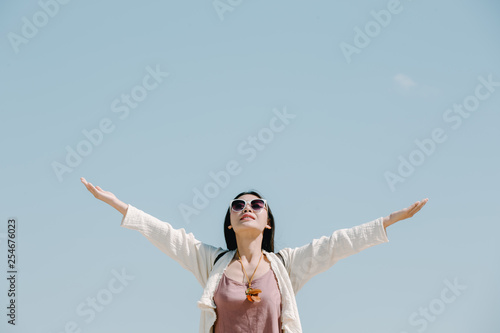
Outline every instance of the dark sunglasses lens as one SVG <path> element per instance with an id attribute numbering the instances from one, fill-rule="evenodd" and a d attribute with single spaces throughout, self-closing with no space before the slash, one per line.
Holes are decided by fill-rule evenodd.
<path id="1" fill-rule="evenodd" d="M 263 200 L 259 199 L 254 199 L 256 200 L 252 200 L 251 205 L 252 209 L 255 210 L 260 210 L 264 208 L 265 206 L 265 202 Z"/>
<path id="2" fill-rule="evenodd" d="M 234 200 L 232 203 L 232 209 L 235 211 L 240 211 L 244 208 L 246 203 L 242 200 Z"/>

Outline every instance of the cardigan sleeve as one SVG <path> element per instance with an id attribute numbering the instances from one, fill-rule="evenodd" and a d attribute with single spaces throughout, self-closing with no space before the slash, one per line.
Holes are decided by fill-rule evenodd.
<path id="1" fill-rule="evenodd" d="M 306 282 L 314 276 L 327 270 L 339 260 L 359 252 L 365 249 L 378 244 L 389 242 L 386 231 L 383 226 L 383 216 L 372 221 L 350 228 L 336 230 L 330 237 L 324 236 L 318 239 L 314 239 L 312 242 L 301 247 L 293 248 L 285 248 L 280 251 L 284 258 L 286 264 L 285 266 L 289 275 L 295 294 L 303 287 Z"/>
<path id="2" fill-rule="evenodd" d="M 205 287 L 211 268 L 212 269 L 214 257 L 216 253 L 220 252 L 218 248 L 204 243 L 196 239 L 192 233 L 186 233 L 185 228 L 175 229 L 168 222 L 164 222 L 129 204 L 126 213 L 121 222 L 121 227 L 139 231 L 144 236 L 154 245 L 163 252 L 176 261 L 184 268 L 192 272 L 203 287 Z"/>

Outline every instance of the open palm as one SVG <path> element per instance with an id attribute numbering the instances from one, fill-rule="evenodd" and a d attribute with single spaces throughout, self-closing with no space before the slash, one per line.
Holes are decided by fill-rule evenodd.
<path id="1" fill-rule="evenodd" d="M 106 203 L 110 204 L 115 201 L 117 200 L 117 198 L 112 192 L 106 191 L 102 189 L 98 186 L 94 186 L 94 185 L 86 181 L 85 178 L 81 177 L 82 182 L 86 187 L 94 196 L 96 198 Z"/>
<path id="2" fill-rule="evenodd" d="M 390 220 L 395 222 L 396 221 L 400 221 L 411 217 L 415 214 L 428 202 L 428 198 L 425 199 L 417 202 L 408 207 L 390 214 Z"/>

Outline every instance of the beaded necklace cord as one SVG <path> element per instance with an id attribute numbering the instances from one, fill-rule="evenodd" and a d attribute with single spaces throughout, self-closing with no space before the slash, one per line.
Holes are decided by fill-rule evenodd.
<path id="1" fill-rule="evenodd" d="M 261 260 L 263 256 L 263 252 L 262 251 L 261 256 L 252 276 L 249 280 L 248 276 L 244 267 L 238 251 L 237 249 L 237 251 L 238 257 L 244 271 L 244 273 L 248 282 L 249 286 L 245 291 L 245 295 L 246 295 L 248 300 L 252 302 L 261 302 L 261 298 L 257 295 L 262 292 L 262 290 L 253 288 L 251 288 L 251 282 L 256 272 Z"/>

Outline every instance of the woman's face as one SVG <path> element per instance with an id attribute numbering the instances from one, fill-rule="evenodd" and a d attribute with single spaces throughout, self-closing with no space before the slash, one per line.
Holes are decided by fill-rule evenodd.
<path id="1" fill-rule="evenodd" d="M 250 231 L 252 230 L 259 231 L 261 234 L 265 228 L 271 229 L 271 226 L 267 224 L 269 221 L 267 207 L 262 209 L 258 212 L 254 211 L 249 203 L 247 203 L 243 210 L 238 212 L 235 212 L 231 209 L 230 219 L 231 223 L 231 227 L 235 232 Z M 244 194 L 236 199 L 241 199 L 246 201 L 250 201 L 254 199 L 260 199 L 256 196 L 251 194 Z"/>

